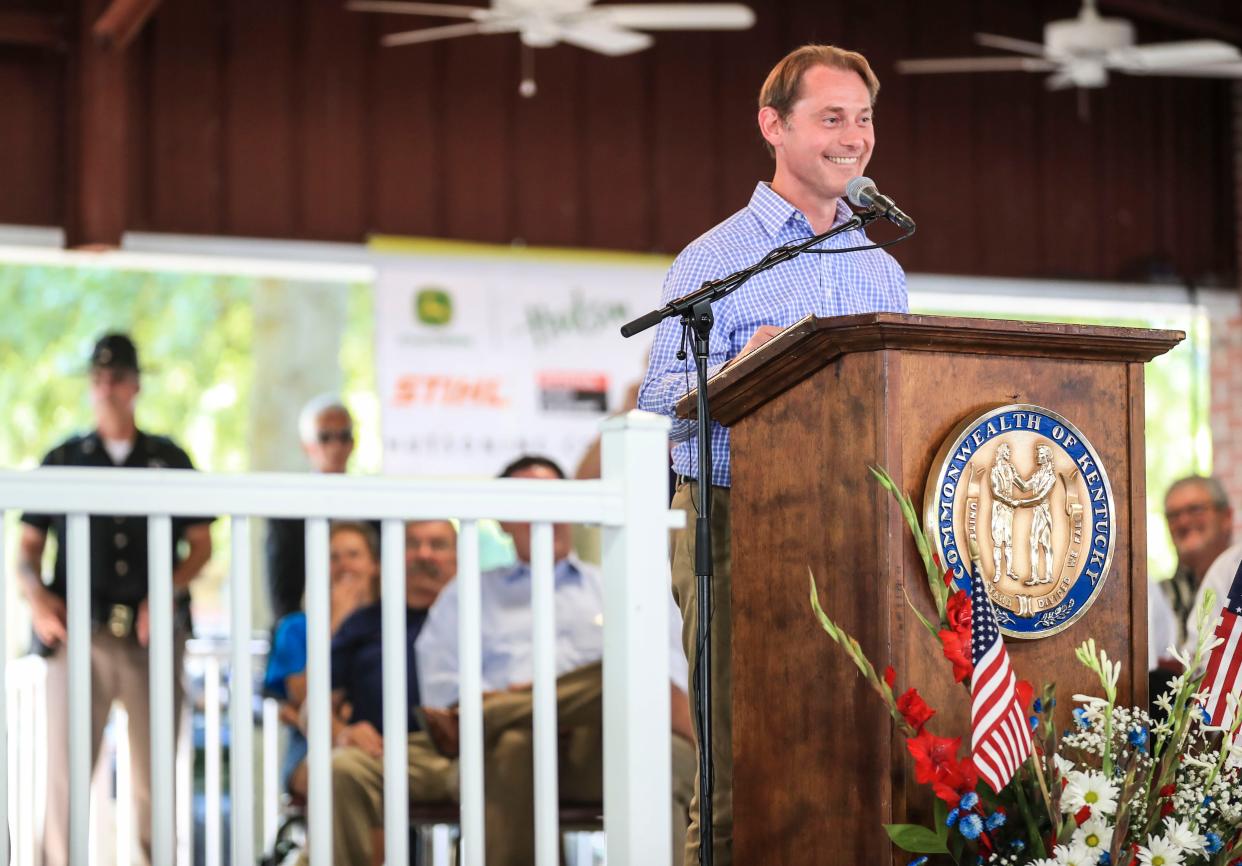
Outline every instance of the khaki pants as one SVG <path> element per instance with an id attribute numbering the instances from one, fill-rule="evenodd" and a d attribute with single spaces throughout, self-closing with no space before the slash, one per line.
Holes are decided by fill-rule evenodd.
<path id="1" fill-rule="evenodd" d="M 97 759 L 104 725 L 113 702 L 119 701 L 127 711 L 134 813 L 139 845 L 136 853 L 144 865 L 151 862 L 151 830 L 149 660 L 148 651 L 132 637 L 117 638 L 104 628 L 92 632 L 90 648 L 91 682 L 91 763 L 93 768 Z M 67 650 L 62 644 L 47 659 L 47 798 L 44 834 L 44 866 L 64 866 L 68 865 L 69 828 L 69 776 L 68 757 Z M 181 678 L 185 636 L 179 633 L 174 637 L 174 728 L 178 727 L 183 694 Z M 84 833 L 87 828 L 73 828 Z"/>
<path id="2" fill-rule="evenodd" d="M 532 703 L 530 691 L 491 694 L 484 700 L 486 863 L 490 866 L 527 866 L 534 861 L 534 828 Z M 558 764 L 560 797 L 564 800 L 591 802 L 602 799 L 602 672 L 599 663 L 567 673 L 557 681 L 558 721 L 563 732 Z M 372 854 L 371 830 L 382 825 L 382 761 L 350 747 L 333 754 L 334 815 L 334 863 L 338 866 L 370 866 Z M 438 754 L 423 731 L 409 737 L 409 794 L 411 802 L 458 801 L 458 762 Z M 674 866 L 681 864 L 681 839 L 686 825 L 694 761 L 692 746 L 683 739 L 673 736 L 672 846 Z"/>
<path id="3" fill-rule="evenodd" d="M 709 627 L 711 651 L 711 673 L 712 757 L 714 773 L 712 829 L 714 864 L 729 866 L 732 862 L 732 783 L 731 554 L 730 490 L 716 485 L 713 489 L 712 516 L 713 571 L 712 597 L 713 611 Z M 690 669 L 690 699 L 693 719 L 696 701 L 695 674 L 697 663 L 696 639 L 698 622 L 695 570 L 695 522 L 697 514 L 697 482 L 679 485 L 671 506 L 686 513 L 686 529 L 675 531 L 672 549 L 672 590 L 683 617 L 683 638 Z M 698 819 L 698 776 L 697 763 L 686 843 L 685 864 L 697 866 L 701 830 Z"/>

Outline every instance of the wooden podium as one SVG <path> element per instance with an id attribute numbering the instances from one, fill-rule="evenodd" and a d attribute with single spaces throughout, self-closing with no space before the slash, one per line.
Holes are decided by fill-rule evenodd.
<path id="1" fill-rule="evenodd" d="M 1111 570 L 1093 606 L 1066 631 L 1039 640 L 1006 640 L 1017 675 L 1036 684 L 1056 680 L 1061 712 L 1068 714 L 1073 693 L 1099 693 L 1094 677 L 1074 659 L 1074 647 L 1089 636 L 1124 664 L 1118 700 L 1145 705 L 1147 633 L 1143 363 L 1171 349 L 1185 336 L 1180 332 L 877 313 L 802 321 L 713 378 L 709 386 L 712 416 L 732 430 L 732 439 L 734 862 L 740 864 L 905 864 L 911 857 L 891 848 L 880 823 L 928 820 L 932 794 L 914 781 L 912 761 L 884 706 L 816 621 L 809 605 L 808 567 L 815 575 L 826 612 L 858 639 L 877 668 L 895 667 L 899 692 L 914 685 L 937 711 L 927 728 L 940 736 L 963 736 L 962 754 L 969 753 L 969 698 L 935 643 L 908 609 L 904 594 L 935 620 L 923 568 L 895 501 L 872 479 L 868 465 L 885 467 L 920 508 L 931 464 L 946 437 L 962 422 L 1003 404 L 1033 403 L 1064 416 L 1092 442 L 1111 480 L 1117 523 Z M 684 415 L 693 413 L 693 397 L 678 404 Z"/>

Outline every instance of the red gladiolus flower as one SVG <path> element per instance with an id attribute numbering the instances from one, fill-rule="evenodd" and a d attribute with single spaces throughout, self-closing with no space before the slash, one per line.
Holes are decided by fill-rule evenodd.
<path id="1" fill-rule="evenodd" d="M 926 723 L 935 713 L 918 693 L 916 688 L 911 688 L 897 698 L 896 705 L 898 710 L 902 715 L 906 722 L 918 732 L 922 731 Z"/>
<path id="2" fill-rule="evenodd" d="M 1173 813 L 1175 809 L 1174 804 L 1172 800 L 1168 800 L 1162 804 L 1161 811 L 1161 816 L 1164 817 Z"/>
<path id="3" fill-rule="evenodd" d="M 946 617 L 950 628 L 956 632 L 969 632 L 971 621 L 971 600 L 969 594 L 963 590 L 958 590 L 950 595 L 946 607 Z"/>
<path id="4" fill-rule="evenodd" d="M 1168 797 L 1172 796 L 1176 789 L 1176 783 L 1171 783 L 1159 789 L 1159 795 L 1162 797 Z"/>
<path id="5" fill-rule="evenodd" d="M 1084 805 L 1075 813 L 1074 818 L 1077 825 L 1080 826 L 1091 817 L 1091 809 L 1089 805 Z"/>
<path id="6" fill-rule="evenodd" d="M 1015 689 L 1019 705 L 1025 713 L 1031 708 L 1034 691 L 1033 686 L 1030 682 L 1023 680 L 1016 680 Z"/>
<path id="7" fill-rule="evenodd" d="M 955 681 L 961 682 L 971 675 L 973 671 L 973 663 L 971 657 L 971 646 L 969 628 L 965 633 L 943 629 L 938 632 L 942 645 L 943 655 L 952 663 Z"/>
<path id="8" fill-rule="evenodd" d="M 915 760 L 915 774 L 917 782 L 932 786 L 934 793 L 952 807 L 956 807 L 962 794 L 975 788 L 979 779 L 970 756 L 958 761 L 957 754 L 961 738 L 946 738 L 938 737 L 923 729 L 917 736 L 906 740 L 907 749 Z"/>
<path id="9" fill-rule="evenodd" d="M 887 666 L 884 671 L 883 678 L 885 682 L 889 687 L 890 689 L 893 688 L 895 681 L 895 671 L 891 666 Z"/>

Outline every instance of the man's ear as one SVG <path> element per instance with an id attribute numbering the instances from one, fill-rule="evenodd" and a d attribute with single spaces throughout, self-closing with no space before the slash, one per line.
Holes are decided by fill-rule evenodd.
<path id="1" fill-rule="evenodd" d="M 775 148 L 782 142 L 785 124 L 776 109 L 770 106 L 763 106 L 758 113 L 758 123 L 760 131 L 767 143 Z"/>

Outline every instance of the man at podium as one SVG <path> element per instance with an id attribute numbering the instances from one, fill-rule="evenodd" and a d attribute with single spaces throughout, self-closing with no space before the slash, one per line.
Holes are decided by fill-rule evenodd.
<path id="1" fill-rule="evenodd" d="M 770 72 L 759 94 L 758 125 L 776 166 L 772 182 L 758 182 L 748 205 L 691 243 L 674 261 L 664 283 L 662 304 L 682 296 L 703 284 L 751 265 L 778 246 L 815 235 L 849 219 L 852 212 L 844 200 L 847 183 L 863 174 L 875 145 L 873 113 L 879 82 L 863 55 L 828 45 L 806 45 L 785 56 Z M 811 251 L 756 276 L 714 305 L 715 324 L 710 337 L 709 375 L 715 373 L 810 313 L 820 317 L 882 311 L 907 312 L 906 276 L 898 263 L 882 249 L 828 256 Z M 731 480 L 728 430 L 714 423 L 711 432 L 713 501 L 714 613 L 710 622 L 712 746 L 715 780 L 712 823 L 713 852 L 716 864 L 732 863 L 732 799 L 730 549 L 729 491 Z M 680 477 L 673 505 L 687 512 L 687 528 L 676 533 L 672 554 L 672 590 L 684 617 L 683 635 L 694 689 L 696 615 L 694 512 L 699 477 L 694 421 L 673 418 L 673 467 Z M 694 377 L 693 360 L 676 358 L 683 339 L 679 321 L 667 318 L 657 328 L 638 407 L 669 416 Z M 687 864 L 698 864 L 699 833 L 697 787 L 687 839 Z M 870 244 L 860 229 L 824 241 L 815 249 L 847 248 Z"/>

